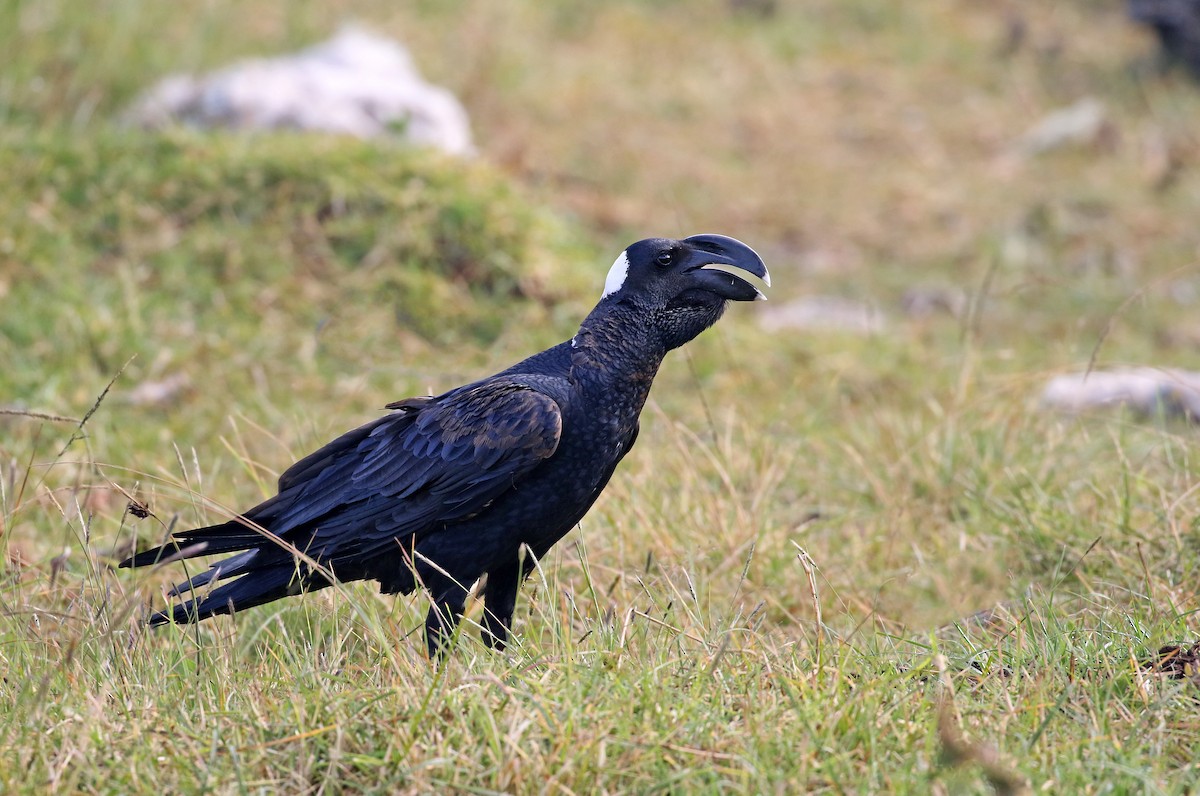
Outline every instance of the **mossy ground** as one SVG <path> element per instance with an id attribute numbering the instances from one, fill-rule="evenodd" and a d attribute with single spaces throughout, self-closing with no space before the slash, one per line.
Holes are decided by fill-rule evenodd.
<path id="1" fill-rule="evenodd" d="M 214 2 L 188 8 L 133 0 L 43 0 L 0 5 L 0 174 L 0 606 L 0 788 L 8 792 L 987 792 L 991 789 L 1092 793 L 1184 793 L 1196 788 L 1197 686 L 1144 671 L 1160 645 L 1195 641 L 1200 529 L 1195 430 L 1113 412 L 1068 419 L 1038 409 L 1040 385 L 1055 372 L 1126 363 L 1198 367 L 1200 89 L 1179 76 L 1158 77 L 1145 58 L 1152 45 L 1112 4 L 1073 0 L 1037 7 L 963 0 L 781 3 L 766 17 L 719 2 L 514 3 Z M 287 464 L 398 398 L 452 387 L 567 337 L 592 303 L 615 252 L 638 236 L 731 233 L 762 250 L 775 278 L 772 302 L 820 293 L 871 301 L 888 319 L 884 333 L 764 332 L 747 304 L 665 364 L 635 449 L 592 514 L 551 554 L 522 596 L 513 649 L 489 654 L 471 627 L 441 670 L 426 662 L 416 634 L 425 606 L 354 584 L 193 627 L 147 632 L 137 620 L 176 572 L 113 572 L 123 550 L 261 500 Z M 352 17 L 407 41 L 425 72 L 468 102 L 482 155 L 476 163 L 326 137 L 139 134 L 114 124 L 122 106 L 155 76 L 309 44 Z M 1107 128 L 1091 142 L 1024 158 L 1013 143 L 1047 112 L 1092 95 L 1106 104 Z M 962 291 L 966 312 L 906 315 L 902 296 L 913 287 Z M 153 513 L 140 521 L 127 512 L 133 497 Z"/>

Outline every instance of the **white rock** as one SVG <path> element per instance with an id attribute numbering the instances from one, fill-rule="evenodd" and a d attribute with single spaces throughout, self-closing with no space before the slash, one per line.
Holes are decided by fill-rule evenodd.
<path id="1" fill-rule="evenodd" d="M 1070 144 L 1079 145 L 1089 144 L 1099 139 L 1107 124 L 1107 113 L 1104 104 L 1093 98 L 1086 98 L 1069 106 L 1050 113 L 1025 133 L 1017 143 L 1016 148 L 1023 155 L 1035 155 Z"/>
<path id="2" fill-rule="evenodd" d="M 886 324 L 884 316 L 874 307 L 868 303 L 832 296 L 814 296 L 776 305 L 769 304 L 759 313 L 761 326 L 768 331 L 792 329 L 803 330 L 849 332 L 859 334 L 872 334 L 882 332 Z"/>
<path id="3" fill-rule="evenodd" d="M 351 26 L 329 40 L 290 56 L 245 61 L 203 76 L 178 75 L 167 77 L 142 95 L 124 114 L 131 123 L 152 129 L 178 123 L 202 128 L 223 127 L 235 129 L 289 129 L 333 132 L 362 138 L 393 137 L 463 156 L 474 152 L 466 110 L 448 90 L 423 81 L 406 49 L 392 40 Z"/>
<path id="4" fill-rule="evenodd" d="M 1145 416 L 1160 413 L 1184 418 L 1194 422 L 1200 421 L 1200 373 L 1180 370 L 1141 367 L 1110 371 L 1063 375 L 1051 379 L 1042 392 L 1041 403 L 1047 407 L 1076 413 L 1094 409 L 1122 406 Z"/>

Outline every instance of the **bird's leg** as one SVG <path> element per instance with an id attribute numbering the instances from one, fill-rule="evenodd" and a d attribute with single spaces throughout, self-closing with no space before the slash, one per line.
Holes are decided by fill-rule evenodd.
<path id="1" fill-rule="evenodd" d="M 515 563 L 495 569 L 488 573 L 486 585 L 483 592 L 485 608 L 482 633 L 483 642 L 490 648 L 502 651 L 506 646 L 515 606 L 517 593 L 523 579 L 519 574 L 519 564 Z"/>
<path id="2" fill-rule="evenodd" d="M 429 658 L 441 659 L 448 651 L 457 626 L 464 612 L 467 591 L 457 584 L 451 584 L 432 593 L 432 602 L 425 623 L 425 634 Z"/>
<path id="3" fill-rule="evenodd" d="M 496 650 L 503 650 L 506 646 L 514 612 L 517 594 L 523 582 L 536 565 L 536 559 L 527 548 L 526 555 L 504 566 L 489 571 L 483 593 L 485 608 L 482 635 L 484 643 L 489 647 Z"/>

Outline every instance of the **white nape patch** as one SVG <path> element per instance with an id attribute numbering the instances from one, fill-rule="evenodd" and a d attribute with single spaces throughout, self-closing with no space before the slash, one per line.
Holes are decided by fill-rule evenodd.
<path id="1" fill-rule="evenodd" d="M 629 262 L 627 254 L 624 250 L 611 267 L 606 279 L 602 298 L 606 297 L 620 290 L 628 276 Z"/>

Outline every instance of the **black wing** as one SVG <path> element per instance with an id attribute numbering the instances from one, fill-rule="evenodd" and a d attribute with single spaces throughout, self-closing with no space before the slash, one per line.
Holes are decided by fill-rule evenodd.
<path id="1" fill-rule="evenodd" d="M 411 399 L 391 406 L 400 410 L 350 432 L 293 465 L 279 478 L 280 493 L 228 523 L 178 533 L 170 543 L 128 559 L 120 566 L 142 566 L 174 553 L 185 558 L 222 552 L 247 551 L 214 564 L 211 569 L 175 587 L 174 594 L 241 574 L 245 576 L 216 590 L 198 605 L 177 606 L 175 618 L 202 618 L 213 612 L 264 602 L 293 592 L 297 564 L 289 551 L 293 546 L 345 578 L 363 577 L 373 558 L 396 550 L 397 540 L 416 538 L 445 524 L 477 514 L 556 451 L 562 432 L 562 413 L 555 399 L 526 385 L 507 379 L 483 381 L 432 399 Z M 253 586 L 259 575 L 270 594 Z"/>

